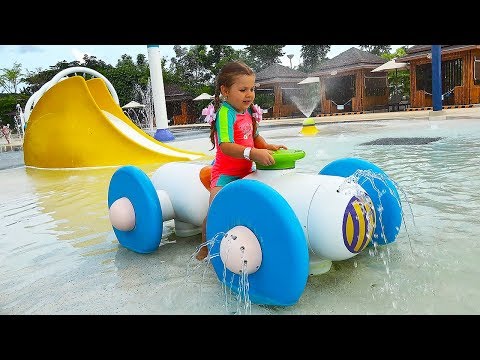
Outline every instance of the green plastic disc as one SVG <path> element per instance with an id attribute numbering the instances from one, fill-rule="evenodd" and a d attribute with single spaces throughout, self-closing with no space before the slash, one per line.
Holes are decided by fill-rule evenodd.
<path id="1" fill-rule="evenodd" d="M 295 168 L 295 161 L 301 159 L 306 156 L 304 150 L 286 149 L 280 149 L 276 151 L 272 154 L 275 161 L 275 165 L 266 166 L 256 163 L 256 168 L 260 170 L 273 170 L 290 169 Z"/>

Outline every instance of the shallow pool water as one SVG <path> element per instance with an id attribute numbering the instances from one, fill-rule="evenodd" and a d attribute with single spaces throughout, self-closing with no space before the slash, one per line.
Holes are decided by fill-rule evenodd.
<path id="1" fill-rule="evenodd" d="M 108 219 L 107 196 L 109 181 L 116 168 L 72 170 L 46 170 L 17 167 L 0 170 L 0 314 L 7 314 L 358 314 L 480 314 L 479 258 L 480 198 L 478 191 L 480 184 L 480 119 L 423 120 L 357 122 L 317 125 L 319 132 L 316 136 L 300 136 L 301 125 L 278 129 L 261 129 L 262 135 L 270 142 L 306 151 L 306 158 L 297 161 L 296 172 L 317 173 L 331 161 L 344 157 L 358 157 L 376 164 L 398 184 L 403 205 L 404 223 L 395 242 L 379 248 L 375 253 L 371 247 L 351 259 L 334 262 L 329 273 L 309 277 L 305 290 L 297 304 L 289 307 L 261 306 L 253 304 L 245 313 L 226 295 L 211 266 L 194 260 L 192 256 L 200 242 L 200 235 L 184 238 L 175 237 L 172 220 L 165 223 L 162 242 L 158 250 L 148 255 L 137 254 L 122 247 L 116 239 Z M 390 137 L 416 137 L 441 138 L 426 144 L 362 145 L 367 142 Z M 172 145 L 184 149 L 200 151 L 213 155 L 207 134 L 199 138 L 175 141 Z M 140 167 L 150 176 L 161 164 L 153 164 Z"/>

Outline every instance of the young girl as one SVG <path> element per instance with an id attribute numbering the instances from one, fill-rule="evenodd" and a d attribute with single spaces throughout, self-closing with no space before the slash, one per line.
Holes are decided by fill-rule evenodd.
<path id="1" fill-rule="evenodd" d="M 217 148 L 215 160 L 211 172 L 210 192 L 209 205 L 220 189 L 231 182 L 242 178 L 252 172 L 252 166 L 254 161 L 266 166 L 275 164 L 272 152 L 281 148 L 288 149 L 283 145 L 268 144 L 263 137 L 259 135 L 257 122 L 261 120 L 262 112 L 259 106 L 253 104 L 255 97 L 255 74 L 251 68 L 239 61 L 228 62 L 217 75 L 214 104 L 208 108 L 206 121 L 211 123 L 211 129 L 210 138 L 214 148 Z M 200 261 L 208 255 L 208 246 L 203 246 L 195 257 Z M 202 241 L 206 241 L 205 220 L 203 224 Z M 224 102 L 219 102 L 221 93 Z"/>
<path id="2" fill-rule="evenodd" d="M 1 131 L 2 134 L 5 138 L 7 142 L 7 144 L 10 144 L 10 132 L 11 134 L 10 128 L 10 124 L 7 124 L 2 126 Z"/>

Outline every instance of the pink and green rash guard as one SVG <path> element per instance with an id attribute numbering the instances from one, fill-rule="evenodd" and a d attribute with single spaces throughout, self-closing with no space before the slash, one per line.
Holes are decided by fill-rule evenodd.
<path id="1" fill-rule="evenodd" d="M 237 179 L 242 178 L 252 172 L 252 168 L 253 162 L 242 158 L 241 159 L 232 157 L 223 153 L 218 145 L 224 142 L 234 143 L 248 147 L 254 147 L 254 137 L 258 136 L 258 127 L 255 134 L 253 134 L 253 128 L 251 110 L 250 108 L 243 113 L 238 112 L 228 103 L 224 100 L 216 115 L 216 121 L 215 125 L 216 129 L 215 138 L 216 156 L 211 173 L 211 180 L 210 187 L 223 186 Z"/>

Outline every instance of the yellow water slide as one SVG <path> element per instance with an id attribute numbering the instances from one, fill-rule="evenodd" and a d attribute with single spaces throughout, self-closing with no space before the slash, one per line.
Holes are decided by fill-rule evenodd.
<path id="1" fill-rule="evenodd" d="M 113 166 L 130 164 L 135 165 L 195 160 L 206 156 L 205 154 L 178 149 L 158 141 L 138 128 L 123 112 L 121 108 L 114 100 L 104 81 L 100 78 L 85 79 L 81 76 L 71 76 L 63 79 L 52 86 L 39 98 L 29 116 L 24 139 L 24 161 L 26 166 L 42 168 L 71 168 Z"/>

